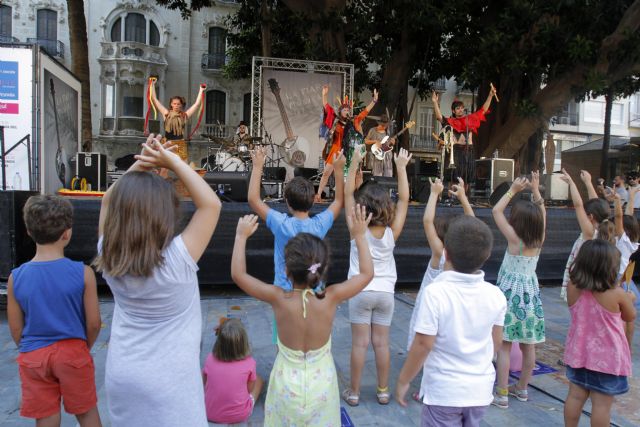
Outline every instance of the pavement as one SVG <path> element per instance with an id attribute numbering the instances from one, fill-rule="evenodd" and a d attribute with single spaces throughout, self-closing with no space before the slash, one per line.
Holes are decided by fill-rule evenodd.
<path id="1" fill-rule="evenodd" d="M 558 371 L 533 377 L 529 390 L 530 401 L 524 403 L 511 398 L 509 410 L 490 407 L 482 422 L 481 426 L 563 426 L 563 401 L 567 394 L 568 386 L 563 367 L 557 362 L 562 359 L 563 345 L 569 323 L 569 314 L 565 303 L 560 300 L 558 287 L 542 287 L 542 297 L 547 329 L 547 341 L 537 348 L 537 360 Z M 272 311 L 268 305 L 226 287 L 224 291 L 208 289 L 202 291 L 203 332 L 201 354 L 202 362 L 214 344 L 214 331 L 221 316 L 241 318 L 247 328 L 259 375 L 267 379 L 275 357 L 275 348 L 271 341 Z M 359 407 L 350 407 L 343 402 L 343 406 L 354 426 L 420 426 L 421 404 L 411 401 L 406 409 L 393 401 L 387 406 L 378 405 L 375 396 L 376 383 L 373 351 L 369 350 L 365 367 Z M 9 333 L 4 307 L 0 311 L 0 427 L 33 426 L 33 421 L 19 416 L 20 386 L 15 359 L 18 353 Z M 417 288 L 397 290 L 394 318 L 390 338 L 392 360 L 390 377 L 392 388 L 406 356 L 407 329 Z M 92 351 L 95 361 L 99 408 L 104 426 L 109 426 L 104 385 L 104 371 L 114 303 L 110 295 L 103 289 L 100 304 L 103 322 L 103 329 Z M 351 338 L 347 304 L 343 303 L 337 310 L 332 336 L 332 346 L 341 391 L 348 383 Z M 637 377 L 631 377 L 630 392 L 617 398 L 612 411 L 612 426 L 640 426 L 640 382 Z M 245 426 L 261 426 L 264 414 L 264 391 L 249 421 Z M 636 334 L 633 356 L 634 373 L 640 372 L 639 342 Z M 62 427 L 77 426 L 75 418 L 63 413 Z M 579 426 L 590 426 L 589 416 L 590 406 L 588 402 Z M 411 383 L 415 391 L 419 388 L 420 376 Z"/>

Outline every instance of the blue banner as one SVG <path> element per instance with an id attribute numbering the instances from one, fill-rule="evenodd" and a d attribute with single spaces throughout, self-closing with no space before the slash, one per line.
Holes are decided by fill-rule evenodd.
<path id="1" fill-rule="evenodd" d="M 0 99 L 5 100 L 19 100 L 18 62 L 14 61 L 0 61 Z"/>

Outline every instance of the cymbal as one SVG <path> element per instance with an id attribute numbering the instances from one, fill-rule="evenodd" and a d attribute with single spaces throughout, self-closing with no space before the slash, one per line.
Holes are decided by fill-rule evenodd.
<path id="1" fill-rule="evenodd" d="M 260 141 L 264 138 L 260 137 L 246 137 L 242 140 L 252 142 Z"/>

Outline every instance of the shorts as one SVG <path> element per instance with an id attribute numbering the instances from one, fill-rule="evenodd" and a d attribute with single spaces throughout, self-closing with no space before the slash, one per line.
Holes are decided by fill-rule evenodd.
<path id="1" fill-rule="evenodd" d="M 85 413 L 97 405 L 94 364 L 85 341 L 80 339 L 61 340 L 53 344 L 30 352 L 20 353 L 17 360 L 21 382 L 22 400 L 20 415 L 29 418 L 45 418 L 60 412 L 61 399 L 63 400 L 65 411 L 70 414 L 76 415 Z"/>
<path id="2" fill-rule="evenodd" d="M 488 406 L 463 407 L 455 407 L 431 405 L 425 404 L 423 407 L 421 417 L 421 426 L 438 426 L 447 427 L 454 426 L 475 427 L 479 426 Z"/>
<path id="3" fill-rule="evenodd" d="M 628 381 L 626 376 L 620 376 L 608 374 L 590 370 L 585 368 L 572 368 L 566 365 L 566 375 L 570 382 L 585 389 L 602 393 L 608 395 L 617 395 L 626 393 L 629 389 Z"/>
<path id="4" fill-rule="evenodd" d="M 384 326 L 390 326 L 394 310 L 394 305 L 395 301 L 393 293 L 377 291 L 364 291 L 349 300 L 349 313 L 350 323 L 361 324 L 374 324 Z"/>

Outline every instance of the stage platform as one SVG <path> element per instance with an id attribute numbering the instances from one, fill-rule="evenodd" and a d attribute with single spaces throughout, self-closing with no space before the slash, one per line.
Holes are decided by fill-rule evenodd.
<path id="1" fill-rule="evenodd" d="M 248 203 L 223 203 L 220 221 L 209 245 L 199 264 L 200 269 L 198 275 L 202 285 L 231 285 L 230 262 L 238 217 L 252 212 Z M 573 210 L 568 208 L 548 208 L 546 240 L 540 256 L 537 271 L 540 281 L 557 283 L 562 279 L 565 264 L 572 246 L 579 233 L 579 227 Z M 410 205 L 404 230 L 396 245 L 395 254 L 399 283 L 412 284 L 421 282 L 430 254 L 422 224 L 424 204 Z M 16 218 L 16 230 L 7 230 L 11 221 L 3 220 L 0 224 L 0 240 L 13 239 L 6 251 L 0 249 L 0 279 L 6 279 L 12 266 L 27 261 L 32 256 L 33 246 L 19 223 L 21 207 L 29 193 L 19 191 L 20 195 L 11 203 L 0 200 L 0 218 Z M 71 199 L 75 209 L 74 218 L 73 237 L 65 252 L 69 258 L 90 263 L 96 253 L 98 222 L 100 199 Z M 249 241 L 247 247 L 248 271 L 268 283 L 273 280 L 273 237 L 262 221 L 259 229 Z M 345 280 L 348 271 L 349 249 L 349 235 L 343 215 L 334 224 L 327 237 L 331 250 L 332 263 L 328 283 Z M 485 265 L 486 280 L 495 281 L 506 247 L 506 241 L 496 228 L 489 208 L 474 208 L 476 216 L 488 224 L 493 231 L 495 240 L 492 255 Z M 183 210 L 182 225 L 186 224 L 195 207 L 191 201 L 182 201 L 181 205 Z M 437 215 L 461 215 L 463 210 L 459 207 L 438 207 Z M 288 209 L 284 203 L 269 203 L 271 208 L 284 212 Z M 327 208 L 328 204 L 315 204 L 311 214 L 315 214 Z M 7 210 L 18 209 L 13 213 Z"/>

